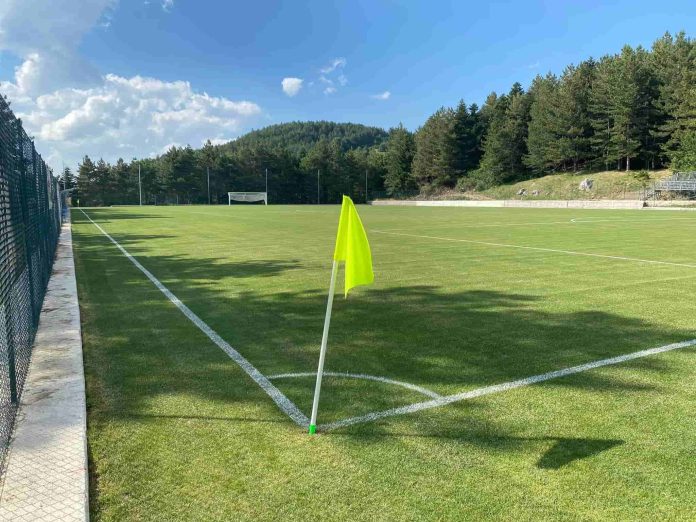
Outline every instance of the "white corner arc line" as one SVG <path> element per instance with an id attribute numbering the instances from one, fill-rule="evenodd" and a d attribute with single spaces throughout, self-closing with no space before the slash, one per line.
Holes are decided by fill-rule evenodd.
<path id="1" fill-rule="evenodd" d="M 565 254 L 571 255 L 601 258 L 623 261 L 634 262 L 691 268 L 696 268 L 696 264 L 679 263 L 620 256 L 616 256 L 584 252 L 519 245 L 464 239 L 422 235 L 374 230 L 370 231 L 374 233 L 391 235 L 409 237 L 439 240 L 441 241 L 458 242 L 497 247 L 518 249 Z"/>
<path id="2" fill-rule="evenodd" d="M 508 382 L 476 389 L 442 397 L 429 401 L 422 402 L 345 419 L 319 426 L 321 430 L 328 431 L 353 425 L 375 421 L 383 418 L 408 414 L 423 410 L 440 407 L 449 404 L 465 400 L 502 392 L 526 386 L 583 372 L 604 366 L 613 365 L 674 350 L 696 346 L 696 338 L 692 340 L 676 343 L 601 360 Z"/>
<path id="3" fill-rule="evenodd" d="M 303 428 L 309 425 L 309 418 L 289 399 L 243 356 L 223 339 L 209 326 L 182 302 L 151 273 L 97 223 L 93 221 L 87 213 L 80 209 L 87 219 L 109 239 L 162 293 L 192 322 L 210 339 L 220 348 L 247 374 L 262 388 L 277 405 L 285 413 L 297 424 Z"/>
<path id="4" fill-rule="evenodd" d="M 433 398 L 439 398 L 442 396 L 435 392 L 413 384 L 384 377 L 362 374 L 338 372 L 328 372 L 324 371 L 322 375 L 333 377 L 358 379 L 374 381 L 403 387 L 427 396 Z M 295 373 L 286 373 L 267 376 L 269 380 L 290 378 L 311 377 L 316 377 L 316 372 L 299 372 Z"/>

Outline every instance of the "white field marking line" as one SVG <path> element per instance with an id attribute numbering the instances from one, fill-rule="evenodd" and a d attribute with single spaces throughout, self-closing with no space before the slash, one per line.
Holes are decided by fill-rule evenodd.
<path id="1" fill-rule="evenodd" d="M 527 246 L 474 240 L 452 238 L 411 234 L 385 231 L 371 230 L 372 233 L 385 234 L 408 237 L 431 239 L 444 241 L 470 243 L 496 247 L 522 249 L 527 250 L 556 253 L 581 256 L 610 259 L 624 261 L 682 267 L 691 268 L 696 268 L 694 264 L 681 263 L 662 261 L 620 256 L 616 256 L 599 254 L 566 250 Z"/>
<path id="2" fill-rule="evenodd" d="M 353 425 L 375 421 L 383 418 L 408 414 L 423 410 L 435 408 L 461 401 L 506 391 L 583 372 L 605 366 L 617 364 L 674 350 L 690 347 L 696 345 L 696 339 L 640 351 L 611 358 L 605 359 L 508 382 L 441 397 L 433 400 L 413 404 L 345 419 L 319 426 L 324 432 Z"/>
<path id="3" fill-rule="evenodd" d="M 584 218 L 573 218 L 569 220 L 563 221 L 528 222 L 481 224 L 476 225 L 451 223 L 451 222 L 434 224 L 434 225 L 461 228 L 476 228 L 499 227 L 511 227 L 537 225 L 582 224 L 588 224 L 604 222 L 625 222 L 646 223 L 650 224 L 677 221 L 691 221 L 696 223 L 696 219 L 692 218 L 647 219 L 606 219 Z M 393 232 L 405 230 L 410 230 L 414 227 L 404 227 L 402 228 L 388 229 L 381 232 Z"/>
<path id="4" fill-rule="evenodd" d="M 324 371 L 322 375 L 333 377 L 360 379 L 373 381 L 400 386 L 433 398 L 438 398 L 442 397 L 440 394 L 422 387 L 409 383 L 378 376 L 363 374 L 336 372 L 328 372 Z M 311 377 L 316 378 L 316 372 L 300 372 L 296 373 L 286 373 L 267 376 L 269 380 L 290 378 Z"/>
<path id="5" fill-rule="evenodd" d="M 220 348 L 271 397 L 281 410 L 285 413 L 297 424 L 302 427 L 309 426 L 309 418 L 299 410 L 297 406 L 289 399 L 243 356 L 223 339 L 209 326 L 182 302 L 110 235 L 98 224 L 91 219 L 84 211 L 80 209 L 87 219 L 109 239 L 156 287 L 192 322 L 210 339 Z"/>
<path id="6" fill-rule="evenodd" d="M 476 228 L 499 227 L 525 226 L 536 225 L 540 225 L 571 224 L 571 221 L 566 220 L 564 221 L 552 221 L 538 222 L 516 223 L 498 223 L 490 224 L 472 225 L 466 224 L 460 225 L 456 223 L 439 223 L 433 225 L 437 226 L 442 226 L 462 228 Z M 390 229 L 383 231 L 379 231 L 383 233 L 406 230 L 410 230 L 414 227 L 404 227 L 402 228 Z"/>
<path id="7" fill-rule="evenodd" d="M 659 223 L 677 221 L 691 221 L 696 223 L 696 218 L 680 218 L 658 219 L 606 219 L 584 218 L 573 218 L 569 221 L 572 223 L 583 224 L 583 223 L 587 224 L 605 222 L 622 222 L 645 223 L 651 224 L 654 223 Z"/>

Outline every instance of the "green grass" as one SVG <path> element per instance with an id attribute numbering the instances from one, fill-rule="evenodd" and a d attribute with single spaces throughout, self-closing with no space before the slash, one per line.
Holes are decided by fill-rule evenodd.
<path id="1" fill-rule="evenodd" d="M 253 381 L 189 321 L 78 209 L 72 211 L 87 376 L 92 520 L 656 520 L 693 520 L 696 497 L 692 478 L 696 473 L 695 348 L 688 348 L 493 395 L 311 436 L 288 419 Z M 380 231 L 637 258 L 696 265 L 696 214 L 678 212 L 360 207 L 372 246 L 376 283 L 335 300 L 326 370 L 383 376 L 450 394 L 696 337 L 696 268 L 389 234 Z M 266 375 L 316 370 L 338 207 L 233 207 L 91 209 L 86 212 L 199 316 Z M 428 399 L 412 390 L 371 381 L 325 378 L 320 409 L 320 424 Z M 312 402 L 313 378 L 274 380 L 279 388 L 308 415 Z"/>

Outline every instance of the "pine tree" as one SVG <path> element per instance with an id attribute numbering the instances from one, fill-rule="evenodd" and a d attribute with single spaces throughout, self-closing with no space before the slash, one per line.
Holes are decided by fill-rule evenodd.
<path id="1" fill-rule="evenodd" d="M 60 181 L 62 189 L 66 190 L 75 188 L 76 182 L 75 178 L 70 167 L 65 166 L 60 177 Z"/>
<path id="2" fill-rule="evenodd" d="M 111 204 L 132 204 L 137 203 L 137 177 L 134 179 L 132 178 L 130 166 L 120 157 L 114 166 L 110 167 L 113 185 L 108 198 Z"/>
<path id="3" fill-rule="evenodd" d="M 413 134 L 411 133 L 400 124 L 399 126 L 390 130 L 384 160 L 386 172 L 384 178 L 384 185 L 389 195 L 396 195 L 416 188 L 416 184 L 411 171 L 415 150 L 415 142 Z"/>
<path id="4" fill-rule="evenodd" d="M 533 81 L 530 91 L 533 100 L 530 106 L 530 120 L 528 126 L 527 147 L 528 151 L 523 158 L 523 163 L 536 173 L 541 174 L 557 169 L 563 160 L 562 153 L 559 149 L 561 135 L 558 119 L 558 106 L 560 94 L 559 81 L 555 75 L 549 74 L 545 77 L 537 76 Z"/>
<path id="5" fill-rule="evenodd" d="M 456 181 L 457 173 L 455 166 L 456 162 L 456 151 L 453 126 L 454 120 L 454 110 L 443 107 L 430 116 L 423 126 L 416 132 L 415 138 L 416 150 L 413 161 L 412 174 L 419 186 L 427 186 L 433 188 L 448 186 L 453 186 Z"/>
<path id="6" fill-rule="evenodd" d="M 479 169 L 475 175 L 483 185 L 499 184 L 522 176 L 527 172 L 522 159 L 527 152 L 526 143 L 531 98 L 523 90 L 519 83 L 515 83 L 508 95 L 499 97 L 489 96 L 494 105 L 488 112 L 490 122 L 484 142 L 484 152 Z"/>
<path id="7" fill-rule="evenodd" d="M 667 33 L 653 45 L 650 66 L 655 74 L 659 96 L 653 99 L 653 105 L 660 120 L 654 133 L 661 150 L 662 159 L 671 158 L 680 149 L 682 142 L 687 136 L 696 131 L 696 41 L 687 37 L 682 31 L 674 37 Z"/>
<path id="8" fill-rule="evenodd" d="M 78 167 L 77 186 L 79 195 L 76 199 L 79 206 L 88 206 L 98 204 L 100 204 L 96 197 L 96 194 L 99 189 L 96 182 L 96 167 L 92 160 L 86 154 Z"/>
<path id="9" fill-rule="evenodd" d="M 641 147 L 650 140 L 651 130 L 651 76 L 645 51 L 641 48 L 634 50 L 629 46 L 625 46 L 620 54 L 603 58 L 599 63 L 592 93 L 593 126 L 595 131 L 594 146 L 595 153 L 599 153 L 607 159 L 607 164 L 612 160 L 617 161 L 617 169 L 624 165 L 626 170 L 631 170 L 631 160 L 641 153 Z"/>
<path id="10" fill-rule="evenodd" d="M 592 59 L 580 63 L 577 67 L 573 66 L 567 67 L 560 79 L 557 107 L 559 142 L 558 148 L 563 167 L 572 167 L 573 171 L 577 171 L 580 164 L 584 164 L 592 156 L 590 151 L 592 131 L 590 108 L 590 96 L 595 73 L 595 63 Z"/>
<path id="11" fill-rule="evenodd" d="M 482 144 L 482 127 L 478 112 L 478 107 L 474 104 L 468 108 L 462 99 L 453 114 L 452 129 L 453 151 L 452 155 L 453 167 L 457 178 L 464 176 L 469 172 L 477 168 L 481 158 L 482 152 L 481 148 Z"/>

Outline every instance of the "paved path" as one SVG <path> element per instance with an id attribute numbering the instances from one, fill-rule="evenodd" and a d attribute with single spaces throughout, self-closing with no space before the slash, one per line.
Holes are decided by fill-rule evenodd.
<path id="1" fill-rule="evenodd" d="M 63 228 L 51 277 L 44 302 L 28 375 L 22 397 L 14 434 L 7 457 L 7 466 L 0 492 L 0 521 L 27 522 L 88 521 L 88 485 L 85 394 L 79 312 L 75 278 L 70 225 L 66 224 Z"/>

